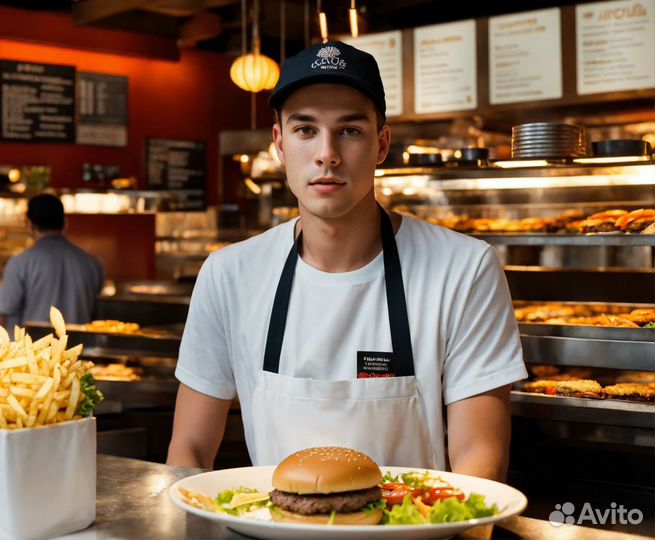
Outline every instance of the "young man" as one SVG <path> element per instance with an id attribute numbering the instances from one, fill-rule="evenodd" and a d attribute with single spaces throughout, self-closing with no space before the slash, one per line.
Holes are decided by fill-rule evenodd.
<path id="1" fill-rule="evenodd" d="M 217 252 L 206 261 L 198 277 L 183 338 L 176 375 L 181 381 L 168 460 L 170 464 L 211 468 L 222 437 L 230 402 L 238 393 L 250 457 L 255 465 L 276 464 L 293 451 L 312 446 L 333 445 L 353 447 L 368 454 L 380 464 L 443 469 L 447 466 L 443 406 L 447 406 L 448 458 L 453 471 L 502 480 L 506 473 L 510 432 L 509 384 L 526 376 L 516 324 L 502 268 L 489 245 L 449 230 L 383 211 L 374 198 L 374 171 L 389 152 L 390 129 L 385 123 L 384 89 L 374 57 L 339 41 L 311 47 L 287 60 L 269 103 L 278 111 L 272 134 L 290 186 L 299 201 L 300 217 L 246 241 Z"/>
<path id="2" fill-rule="evenodd" d="M 10 329 L 27 321 L 49 321 L 50 305 L 57 306 L 69 323 L 87 323 L 92 320 L 96 299 L 104 284 L 103 269 L 101 262 L 69 241 L 64 234 L 65 218 L 63 205 L 57 197 L 49 194 L 42 194 L 29 199 L 27 215 L 30 231 L 35 241 L 34 246 L 9 260 L 4 271 L 2 286 L 0 290 L 0 325 Z"/>

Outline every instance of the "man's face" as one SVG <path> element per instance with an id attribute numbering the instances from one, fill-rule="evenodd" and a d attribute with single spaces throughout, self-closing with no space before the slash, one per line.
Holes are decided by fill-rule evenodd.
<path id="1" fill-rule="evenodd" d="M 348 214 L 367 197 L 374 198 L 373 187 L 375 167 L 384 160 L 389 150 L 390 136 L 389 126 L 384 126 L 378 133 L 375 106 L 364 94 L 348 86 L 332 84 L 313 84 L 297 90 L 284 103 L 281 116 L 272 131 L 279 157 L 285 166 L 290 189 L 298 199 L 301 210 L 323 219 L 336 219 Z"/>

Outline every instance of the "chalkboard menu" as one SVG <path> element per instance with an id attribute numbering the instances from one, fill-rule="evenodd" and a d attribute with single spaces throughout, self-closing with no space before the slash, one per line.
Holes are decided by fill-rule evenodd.
<path id="1" fill-rule="evenodd" d="M 202 142 L 183 140 L 148 138 L 147 143 L 147 184 L 150 189 L 174 191 L 179 205 L 173 210 L 201 210 L 205 208 L 206 163 L 206 145 Z"/>
<path id="2" fill-rule="evenodd" d="M 75 143 L 75 67 L 69 66 L 0 60 L 0 139 L 28 142 L 50 142 Z"/>
<path id="3" fill-rule="evenodd" d="M 128 77 L 87 72 L 78 72 L 78 110 L 77 143 L 104 146 L 127 146 L 128 118 Z"/>

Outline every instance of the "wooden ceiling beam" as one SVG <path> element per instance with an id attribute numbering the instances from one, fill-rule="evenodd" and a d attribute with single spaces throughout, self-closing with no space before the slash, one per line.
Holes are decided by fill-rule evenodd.
<path id="1" fill-rule="evenodd" d="M 191 16 L 202 11 L 211 9 L 224 7 L 239 2 L 239 0 L 156 0 L 144 9 L 179 17 L 184 17 Z"/>
<path id="2" fill-rule="evenodd" d="M 149 5 L 156 3 L 157 0 L 88 0 L 75 3 L 72 10 L 73 20 L 76 25 L 85 25 L 91 23 L 128 11 L 145 8 Z"/>

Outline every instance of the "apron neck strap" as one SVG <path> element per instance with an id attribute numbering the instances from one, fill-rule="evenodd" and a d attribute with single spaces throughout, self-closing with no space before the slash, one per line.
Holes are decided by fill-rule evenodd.
<path id="1" fill-rule="evenodd" d="M 390 218 L 383 208 L 378 204 L 381 216 L 381 233 L 383 249 L 386 293 L 393 353 L 394 371 L 395 376 L 414 376 L 414 366 L 407 310 L 399 255 Z M 265 349 L 263 370 L 278 374 L 280 357 L 285 329 L 289 303 L 302 234 L 302 230 L 296 238 L 286 260 L 275 295 Z"/>

